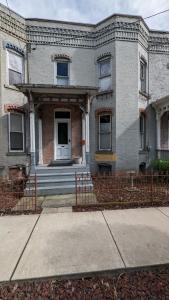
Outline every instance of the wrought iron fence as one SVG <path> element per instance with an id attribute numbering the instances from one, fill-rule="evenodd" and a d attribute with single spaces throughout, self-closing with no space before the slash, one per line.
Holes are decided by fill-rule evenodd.
<path id="1" fill-rule="evenodd" d="M 169 202 L 169 174 L 137 174 L 134 172 L 129 172 L 125 174 L 93 175 L 91 177 L 90 173 L 86 174 L 76 174 L 76 205 L 84 206 L 87 205 L 107 205 L 111 204 L 120 206 L 121 205 L 131 204 L 136 205 L 143 204 L 162 205 Z"/>
<path id="2" fill-rule="evenodd" d="M 27 179 L 23 178 L 14 180 L 10 180 L 5 178 L 1 178 L 0 181 L 0 213 L 7 213 L 11 214 L 16 213 L 21 213 L 36 212 L 38 208 L 37 205 L 37 189 L 36 174 L 35 176 L 31 176 Z"/>

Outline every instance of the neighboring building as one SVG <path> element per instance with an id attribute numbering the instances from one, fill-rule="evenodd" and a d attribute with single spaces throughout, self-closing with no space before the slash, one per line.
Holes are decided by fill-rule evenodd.
<path id="1" fill-rule="evenodd" d="M 169 158 L 169 132 L 168 128 L 169 112 L 169 62 L 169 32 L 153 31 L 149 29 L 142 18 L 138 16 L 120 15 L 113 15 L 95 25 L 39 19 L 25 19 L 1 4 L 0 7 L 1 14 L 0 49 L 0 163 L 1 173 L 6 174 L 9 168 L 15 165 L 26 165 L 28 170 L 30 165 L 33 173 L 38 165 L 47 165 L 56 160 L 74 160 L 82 166 L 90 166 L 90 171 L 97 171 L 103 162 L 108 164 L 112 170 L 137 170 L 148 166 L 155 157 L 162 157 Z"/>

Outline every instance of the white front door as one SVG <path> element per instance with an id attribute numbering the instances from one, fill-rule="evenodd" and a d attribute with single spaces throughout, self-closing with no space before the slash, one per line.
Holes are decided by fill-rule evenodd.
<path id="1" fill-rule="evenodd" d="M 70 119 L 55 119 L 56 121 L 55 139 L 56 143 L 55 150 L 55 159 L 70 159 L 71 157 L 71 137 Z"/>

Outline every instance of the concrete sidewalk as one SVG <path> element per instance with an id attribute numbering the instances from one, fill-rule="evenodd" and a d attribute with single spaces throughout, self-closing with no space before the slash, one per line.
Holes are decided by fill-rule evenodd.
<path id="1" fill-rule="evenodd" d="M 169 263 L 169 207 L 164 208 L 152 208 L 138 209 L 118 210 L 98 212 L 68 213 L 57 213 L 36 215 L 0 217 L 0 281 L 17 280 L 39 278 L 55 276 L 90 273 L 116 270 L 129 268 L 163 264 Z"/>

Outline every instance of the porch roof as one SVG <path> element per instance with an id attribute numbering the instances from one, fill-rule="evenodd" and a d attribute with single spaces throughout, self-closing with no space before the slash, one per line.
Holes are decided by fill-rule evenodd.
<path id="1" fill-rule="evenodd" d="M 169 106 L 169 95 L 166 96 L 158 99 L 154 102 L 152 104 L 153 107 L 158 109 L 159 108 L 164 105 L 168 104 Z"/>
<path id="2" fill-rule="evenodd" d="M 34 93 L 35 94 L 45 94 L 70 95 L 85 95 L 94 96 L 96 95 L 98 91 L 98 87 L 86 86 L 75 86 L 71 85 L 67 86 L 63 86 L 50 84 L 16 84 L 16 86 L 19 90 L 25 94 L 27 94 L 30 92 Z"/>

